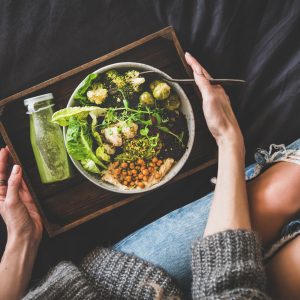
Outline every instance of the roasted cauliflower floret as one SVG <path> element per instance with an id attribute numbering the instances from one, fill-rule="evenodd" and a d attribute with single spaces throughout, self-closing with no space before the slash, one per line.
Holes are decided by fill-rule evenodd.
<path id="1" fill-rule="evenodd" d="M 104 143 L 103 145 L 105 152 L 109 155 L 114 155 L 116 151 L 114 146 L 113 146 L 109 144 Z"/>
<path id="2" fill-rule="evenodd" d="M 111 127 L 105 128 L 103 131 L 104 136 L 107 141 L 108 142 L 114 146 L 116 147 L 120 147 L 122 144 L 123 143 L 121 134 L 119 131 L 119 130 L 118 126 L 113 126 Z"/>
<path id="3" fill-rule="evenodd" d="M 129 85 L 130 88 L 135 92 L 139 92 L 140 90 L 140 86 L 145 82 L 145 78 L 144 77 L 140 77 L 140 73 L 138 71 L 134 70 L 130 70 L 125 73 L 125 80 Z"/>
<path id="4" fill-rule="evenodd" d="M 105 101 L 108 95 L 108 91 L 104 86 L 102 83 L 96 83 L 92 85 L 90 90 L 87 93 L 87 97 L 90 102 L 100 105 L 101 104 Z"/>
<path id="5" fill-rule="evenodd" d="M 126 124 L 126 122 L 120 122 L 119 125 L 121 129 L 121 131 L 123 135 L 126 139 L 130 139 L 135 137 L 137 133 L 138 129 L 138 125 L 136 123 L 132 122 L 130 124 Z"/>

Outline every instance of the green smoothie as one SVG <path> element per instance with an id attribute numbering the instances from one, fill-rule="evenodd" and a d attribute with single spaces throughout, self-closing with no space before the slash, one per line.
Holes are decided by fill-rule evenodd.
<path id="1" fill-rule="evenodd" d="M 24 100 L 24 104 L 28 107 L 28 113 L 30 116 L 30 136 L 32 147 L 42 183 L 50 183 L 64 180 L 71 177 L 71 172 L 65 147 L 62 132 L 59 125 L 52 123 L 51 119 L 53 112 L 53 94 L 48 94 Z"/>

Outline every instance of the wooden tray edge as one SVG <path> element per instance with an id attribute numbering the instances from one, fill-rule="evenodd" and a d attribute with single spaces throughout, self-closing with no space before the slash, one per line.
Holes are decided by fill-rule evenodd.
<path id="1" fill-rule="evenodd" d="M 76 74 L 91 67 L 92 66 L 100 63 L 104 61 L 112 58 L 122 53 L 151 40 L 158 36 L 163 36 L 164 34 L 171 33 L 174 38 L 174 33 L 178 44 L 179 42 L 177 38 L 173 26 L 169 26 L 158 31 L 148 35 L 138 40 L 128 44 L 124 46 L 88 62 L 63 73 L 50 79 L 40 83 L 7 97 L 0 100 L 0 107 L 1 107 L 19 98 L 21 98 L 27 95 L 44 88 L 49 85 L 55 83 L 68 77 Z M 178 49 L 177 45 L 175 49 Z"/>
<path id="2" fill-rule="evenodd" d="M 51 238 L 76 227 L 99 216 L 103 215 L 103 214 L 112 210 L 111 208 L 104 208 L 100 210 L 99 210 L 84 217 L 79 220 L 70 223 L 56 230 L 57 229 L 51 229 L 48 233 Z M 178 175 L 172 180 L 166 183 L 164 186 L 177 182 L 187 177 L 195 174 L 217 164 L 217 160 L 218 159 L 214 158 L 196 167 L 182 173 Z M 120 201 L 117 202 L 119 203 L 114 204 L 114 209 L 115 209 L 131 202 L 146 195 L 146 194 L 150 194 L 158 190 L 155 190 L 141 194 L 136 194 L 132 196 L 126 198 Z"/>

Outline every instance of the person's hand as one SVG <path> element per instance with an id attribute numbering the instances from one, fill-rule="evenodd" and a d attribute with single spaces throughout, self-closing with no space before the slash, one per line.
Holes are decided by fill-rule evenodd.
<path id="1" fill-rule="evenodd" d="M 0 213 L 7 227 L 8 239 L 26 239 L 38 245 L 41 239 L 43 229 L 40 215 L 29 191 L 22 177 L 22 168 L 18 165 L 14 165 L 10 176 L 7 171 L 8 167 L 8 162 L 10 154 L 8 148 L 1 148 L 0 153 Z"/>
<path id="2" fill-rule="evenodd" d="M 212 77 L 208 73 L 190 53 L 186 53 L 185 57 L 187 62 L 191 67 L 194 75 L 195 81 L 202 95 L 203 101 L 203 111 L 209 129 L 216 141 L 218 145 L 222 144 L 223 142 L 238 143 L 243 145 L 243 138 L 237 121 L 231 106 L 230 101 L 228 96 L 220 85 L 211 85 L 208 79 Z"/>
<path id="3" fill-rule="evenodd" d="M 0 262 L 0 299 L 10 299 L 14 300 L 21 299 L 23 296 L 31 276 L 32 270 L 37 253 L 43 230 L 41 219 L 36 206 L 26 185 L 22 177 L 22 168 L 18 165 L 14 165 L 10 176 L 8 173 L 8 163 L 10 154 L 8 148 L 2 148 L 0 151 L 0 213 L 7 227 L 7 240 L 6 247 Z"/>

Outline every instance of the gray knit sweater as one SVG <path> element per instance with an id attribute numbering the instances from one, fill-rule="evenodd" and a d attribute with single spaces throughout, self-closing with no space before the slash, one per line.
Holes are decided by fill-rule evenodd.
<path id="1" fill-rule="evenodd" d="M 51 271 L 41 284 L 27 294 L 24 299 L 57 299 L 61 300 L 98 299 L 108 300 L 113 299 L 183 299 L 184 297 L 175 283 L 167 273 L 158 267 L 136 257 L 104 248 L 96 248 L 83 261 L 78 268 L 70 262 L 62 262 Z M 192 295 L 194 299 L 269 299 L 264 292 L 265 278 L 259 242 L 254 232 L 241 230 L 221 232 L 195 241 L 193 245 L 192 267 L 193 275 Z"/>

